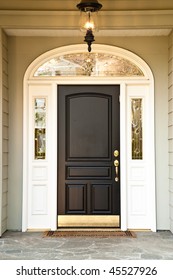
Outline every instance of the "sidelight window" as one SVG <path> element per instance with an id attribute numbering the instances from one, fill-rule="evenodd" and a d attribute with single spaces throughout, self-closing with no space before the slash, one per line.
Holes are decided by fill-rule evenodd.
<path id="1" fill-rule="evenodd" d="M 34 124 L 34 130 L 35 148 L 34 157 L 36 160 L 41 159 L 45 159 L 46 157 L 46 98 L 35 98 L 34 101 L 34 117 L 35 115 Z"/>
<path id="2" fill-rule="evenodd" d="M 131 121 L 131 126 L 132 144 L 132 159 L 135 160 L 142 160 L 143 158 L 143 137 L 142 118 L 142 98 L 133 98 L 135 99 L 131 99 Z"/>

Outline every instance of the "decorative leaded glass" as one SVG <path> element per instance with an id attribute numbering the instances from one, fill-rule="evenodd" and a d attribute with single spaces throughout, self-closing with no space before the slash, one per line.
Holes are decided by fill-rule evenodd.
<path id="1" fill-rule="evenodd" d="M 35 115 L 34 124 L 34 128 L 35 146 L 35 159 L 45 159 L 46 155 L 46 99 L 44 98 L 35 98 L 34 103 L 34 111 Z"/>
<path id="2" fill-rule="evenodd" d="M 143 158 L 143 142 L 142 135 L 143 137 L 142 124 L 142 99 L 140 98 L 136 99 L 132 99 L 131 102 L 132 121 L 131 123 L 132 137 L 132 159 L 135 160 L 142 160 Z"/>
<path id="3" fill-rule="evenodd" d="M 39 67 L 34 74 L 35 77 L 48 76 L 101 76 L 134 77 L 143 77 L 144 73 L 140 69 L 139 67 L 127 59 L 123 58 L 123 57 L 110 54 L 98 53 L 76 53 L 74 54 L 67 54 L 58 56 L 51 59 Z"/>

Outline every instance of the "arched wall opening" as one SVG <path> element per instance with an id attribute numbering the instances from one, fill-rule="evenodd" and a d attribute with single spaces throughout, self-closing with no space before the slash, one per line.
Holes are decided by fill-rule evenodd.
<path id="1" fill-rule="evenodd" d="M 94 44 L 92 54 L 93 56 L 91 60 L 87 62 L 87 54 L 83 53 L 84 45 L 74 45 L 62 47 L 48 51 L 34 60 L 28 68 L 25 74 L 24 81 L 24 116 L 23 139 L 24 143 L 23 154 L 23 162 L 24 166 L 23 177 L 23 216 L 22 227 L 23 231 L 30 229 L 57 229 L 58 218 L 57 213 L 57 189 L 58 175 L 57 171 L 58 153 L 58 142 L 57 138 L 58 132 L 58 92 L 57 88 L 62 85 L 108 85 L 118 85 L 120 89 L 119 99 L 120 103 L 120 179 L 120 219 L 119 226 L 123 231 L 129 228 L 140 229 L 147 229 L 156 230 L 155 196 L 155 166 L 154 143 L 154 80 L 151 70 L 144 60 L 133 53 L 124 49 L 106 45 L 100 45 Z M 134 132 L 136 122 L 140 125 L 140 138 Z M 36 144 L 41 134 L 44 140 L 39 148 Z M 138 137 L 136 149 L 132 143 Z M 105 62 L 109 62 L 109 69 L 105 70 L 106 66 Z M 48 72 L 40 72 L 49 66 Z M 138 152 L 139 156 L 134 157 L 134 151 Z M 66 72 L 71 66 L 72 72 Z M 101 71 L 96 71 L 100 66 Z M 94 60 L 92 65 L 89 63 Z M 54 67 L 50 64 L 50 60 Z M 81 64 L 84 60 L 85 64 Z M 115 71 L 118 67 L 119 71 Z"/>

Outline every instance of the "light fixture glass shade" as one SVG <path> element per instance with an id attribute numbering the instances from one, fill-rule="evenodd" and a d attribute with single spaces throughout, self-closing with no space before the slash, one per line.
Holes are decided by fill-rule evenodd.
<path id="1" fill-rule="evenodd" d="M 98 31 L 99 27 L 98 29 L 98 12 L 94 12 L 89 11 L 85 12 L 81 12 L 80 17 L 80 29 L 81 31 L 86 32 L 86 30 Z"/>
<path id="2" fill-rule="evenodd" d="M 78 5 L 77 3 L 77 8 L 81 11 L 80 22 L 80 30 L 86 32 L 85 39 L 84 41 L 88 44 L 88 51 L 91 52 L 91 46 L 94 41 L 95 41 L 94 37 L 93 32 L 98 31 L 98 14 L 97 12 L 102 8 L 102 4 L 99 3 L 98 0 L 81 0 L 81 1 Z"/>

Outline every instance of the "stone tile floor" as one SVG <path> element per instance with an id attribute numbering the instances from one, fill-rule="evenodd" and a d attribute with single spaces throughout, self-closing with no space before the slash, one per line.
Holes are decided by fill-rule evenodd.
<path id="1" fill-rule="evenodd" d="M 0 260 L 173 260 L 173 234 L 169 231 L 159 231 L 155 233 L 151 232 L 136 232 L 137 238 L 120 237 L 106 238 L 81 237 L 59 238 L 43 238 L 43 233 L 39 232 L 26 232 L 24 233 L 20 232 L 7 231 L 0 239 Z"/>

